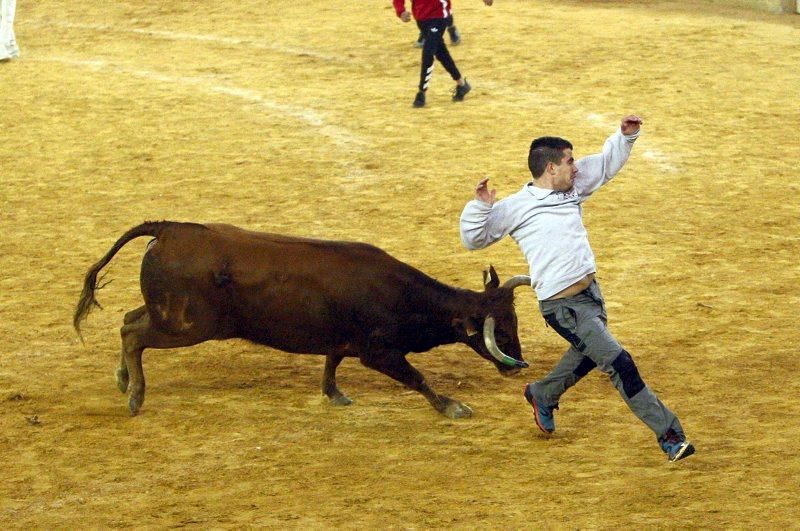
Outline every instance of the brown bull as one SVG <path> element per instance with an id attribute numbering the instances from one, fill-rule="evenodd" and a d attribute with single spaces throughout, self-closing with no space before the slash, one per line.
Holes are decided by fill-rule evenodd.
<path id="1" fill-rule="evenodd" d="M 143 404 L 146 390 L 141 357 L 145 348 L 173 348 L 193 345 L 212 339 L 242 338 L 288 352 L 327 355 L 321 391 L 337 406 L 352 402 L 336 386 L 335 370 L 344 357 L 358 357 L 362 364 L 385 374 L 424 395 L 437 411 L 453 419 L 472 415 L 467 405 L 434 392 L 406 358 L 409 352 L 423 352 L 442 344 L 464 343 L 495 364 L 502 374 L 514 374 L 527 365 L 522 359 L 513 300 L 513 288 L 531 283 L 528 276 L 513 277 L 502 288 L 493 267 L 484 273 L 485 292 L 478 292 L 446 286 L 373 246 L 361 243 L 314 240 L 248 231 L 230 225 L 165 222 L 147 222 L 127 231 L 88 272 L 72 323 L 80 334 L 80 323 L 97 303 L 95 296 L 99 272 L 128 241 L 141 236 L 153 237 L 144 254 L 139 281 L 145 304 L 125 315 L 121 330 L 122 352 L 117 378 L 119 390 L 129 393 L 129 409 L 135 415 Z"/>

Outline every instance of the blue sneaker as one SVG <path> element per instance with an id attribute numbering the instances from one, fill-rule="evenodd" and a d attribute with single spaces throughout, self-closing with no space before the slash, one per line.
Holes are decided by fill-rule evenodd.
<path id="1" fill-rule="evenodd" d="M 670 429 L 659 441 L 661 448 L 667 454 L 669 462 L 674 462 L 690 456 L 695 453 L 695 448 L 690 442 L 686 441 L 685 436 Z"/>
<path id="2" fill-rule="evenodd" d="M 546 406 L 535 398 L 532 391 L 532 384 L 527 384 L 524 389 L 524 397 L 531 406 L 533 410 L 534 419 L 538 427 L 544 432 L 549 434 L 555 431 L 555 427 L 553 410 L 558 409 L 558 405 L 552 406 Z"/>

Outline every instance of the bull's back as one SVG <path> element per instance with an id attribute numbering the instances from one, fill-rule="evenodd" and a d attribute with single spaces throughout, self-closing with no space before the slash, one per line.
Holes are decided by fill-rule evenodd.
<path id="1" fill-rule="evenodd" d="M 241 267 L 240 276 L 259 276 L 257 272 L 270 270 L 283 271 L 290 269 L 309 271 L 330 271 L 335 267 L 353 272 L 363 271 L 371 276 L 375 270 L 410 268 L 378 248 L 368 244 L 355 242 L 321 240 L 245 230 L 231 225 L 221 224 L 202 225 L 187 223 L 172 223 L 148 248 L 148 254 L 159 259 L 162 263 L 187 273 L 194 273 L 223 264 L 230 266 L 237 265 Z"/>
<path id="2" fill-rule="evenodd" d="M 215 224 L 207 226 L 212 233 L 206 236 L 216 255 L 236 271 L 236 281 L 244 283 L 258 283 L 281 278 L 289 275 L 307 281 L 304 285 L 310 288 L 312 284 L 349 284 L 352 290 L 354 283 L 387 280 L 389 276 L 396 280 L 398 276 L 415 270 L 382 250 L 369 244 L 357 242 L 322 240 L 251 231 L 228 225 Z"/>

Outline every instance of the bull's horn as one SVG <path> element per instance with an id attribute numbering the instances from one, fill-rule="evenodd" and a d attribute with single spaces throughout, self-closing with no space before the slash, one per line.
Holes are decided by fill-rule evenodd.
<path id="1" fill-rule="evenodd" d="M 505 282 L 502 287 L 512 289 L 525 285 L 530 286 L 531 284 L 531 277 L 526 275 L 519 275 L 512 277 Z"/>
<path id="2" fill-rule="evenodd" d="M 513 367 L 526 368 L 529 366 L 524 360 L 517 360 L 503 353 L 497 345 L 495 338 L 495 321 L 493 317 L 487 316 L 484 323 L 484 342 L 487 349 L 493 357 L 502 363 Z"/>

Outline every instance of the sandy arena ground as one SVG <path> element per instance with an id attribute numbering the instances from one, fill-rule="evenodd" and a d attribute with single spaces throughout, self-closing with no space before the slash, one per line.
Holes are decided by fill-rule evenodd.
<path id="1" fill-rule="evenodd" d="M 4 528 L 155 527 L 392 528 L 799 528 L 800 362 L 798 355 L 798 206 L 800 18 L 725 9 L 708 2 L 498 0 L 491 9 L 478 0 L 458 0 L 454 8 L 464 42 L 451 52 L 474 88 L 462 104 L 450 102 L 451 80 L 437 64 L 425 109 L 411 109 L 419 66 L 415 26 L 398 21 L 388 0 L 270 2 L 19 0 L 15 27 L 23 57 L 0 65 L 0 335 L 0 525 Z M 563 398 L 555 435 L 546 439 L 534 426 L 521 387 L 548 371 L 565 346 L 538 314 L 532 292 L 518 291 L 519 332 L 530 368 L 508 380 L 463 345 L 408 356 L 437 391 L 465 401 L 476 411 L 471 419 L 453 421 L 437 414 L 421 396 L 349 359 L 338 369 L 340 387 L 355 400 L 349 408 L 331 408 L 319 392 L 324 358 L 291 355 L 239 341 L 211 342 L 190 348 L 144 352 L 148 391 L 142 414 L 132 418 L 114 382 L 122 315 L 141 304 L 137 274 L 146 238 L 128 244 L 108 268 L 111 284 L 97 295 L 104 309 L 90 314 L 81 344 L 70 324 L 85 272 L 125 230 L 148 219 L 226 222 L 257 230 L 373 243 L 447 284 L 481 290 L 481 269 L 492 262 L 503 279 L 527 271 L 521 254 L 510 239 L 480 252 L 467 252 L 458 242 L 458 215 L 480 177 L 490 176 L 501 197 L 514 192 L 527 180 L 526 155 L 532 137 L 556 133 L 573 141 L 578 156 L 596 152 L 624 114 L 641 113 L 645 128 L 624 171 L 586 204 L 585 214 L 614 333 L 634 356 L 645 380 L 680 417 L 699 453 L 669 465 L 649 430 L 631 414 L 603 374 L 594 372 Z"/>

